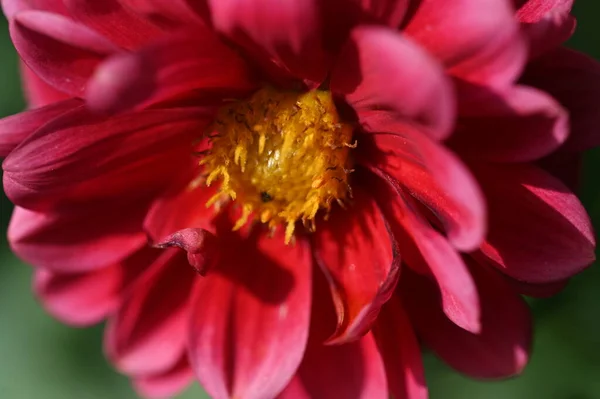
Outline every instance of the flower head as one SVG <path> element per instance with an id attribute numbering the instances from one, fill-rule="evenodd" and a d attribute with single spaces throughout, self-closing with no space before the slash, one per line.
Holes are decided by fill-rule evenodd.
<path id="1" fill-rule="evenodd" d="M 558 46 L 573 32 L 570 2 L 485 0 L 363 1 L 350 0 L 306 1 L 245 0 L 173 1 L 91 0 L 38 1 L 3 0 L 13 41 L 23 61 L 24 86 L 32 109 L 0 121 L 0 144 L 6 193 L 16 206 L 8 234 L 13 251 L 36 268 L 35 289 L 50 313 L 71 324 L 86 325 L 106 320 L 106 354 L 144 396 L 170 396 L 196 377 L 213 398 L 336 397 L 355 398 L 425 398 L 427 394 L 419 350 L 419 339 L 457 370 L 482 379 L 518 374 L 528 360 L 531 330 L 528 309 L 519 294 L 549 295 L 593 261 L 595 242 L 587 214 L 568 186 L 573 186 L 571 168 L 584 149 L 597 144 L 597 112 L 578 95 L 598 98 L 597 63 Z"/>

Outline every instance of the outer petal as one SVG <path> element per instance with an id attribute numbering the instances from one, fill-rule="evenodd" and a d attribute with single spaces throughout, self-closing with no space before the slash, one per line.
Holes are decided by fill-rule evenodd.
<path id="1" fill-rule="evenodd" d="M 72 96 L 81 96 L 85 89 L 86 82 L 98 64 L 107 56 L 115 52 L 117 48 L 97 33 L 62 16 L 42 11 L 22 11 L 11 21 L 10 28 L 11 38 L 23 61 L 41 78 L 55 88 Z"/>
<path id="2" fill-rule="evenodd" d="M 338 319 L 336 331 L 329 340 L 330 344 L 347 342 L 355 340 L 368 331 L 377 316 L 381 307 L 390 297 L 397 283 L 400 271 L 400 256 L 397 245 L 377 204 L 362 190 L 355 190 L 351 213 L 334 212 L 327 223 L 317 229 L 315 236 L 315 258 L 325 274 L 328 281 L 335 305 Z"/>
<path id="3" fill-rule="evenodd" d="M 360 163 L 375 167 L 393 178 L 405 188 L 407 192 L 429 208 L 445 227 L 450 242 L 458 249 L 468 251 L 475 249 L 482 241 L 486 230 L 485 211 L 485 204 L 477 183 L 468 170 L 457 157 L 430 139 L 418 129 L 408 125 L 390 125 L 387 131 L 398 132 L 393 134 L 383 134 L 366 135 L 359 139 L 361 148 Z"/>
<path id="4" fill-rule="evenodd" d="M 393 297 L 384 307 L 374 328 L 374 334 L 377 340 L 379 350 L 385 365 L 389 390 L 394 398 L 419 399 L 428 399 L 428 392 L 425 380 L 425 375 L 421 358 L 421 349 L 407 315 L 398 297 Z"/>
<path id="5" fill-rule="evenodd" d="M 411 274 L 400 288 L 411 318 L 420 338 L 446 362 L 452 367 L 461 372 L 476 378 L 498 378 L 512 376 L 521 372 L 528 360 L 531 341 L 531 322 L 529 312 L 525 303 L 493 270 L 480 267 L 470 268 L 478 287 L 482 308 L 482 331 L 478 334 L 472 334 L 454 325 L 446 318 L 438 305 L 434 287 L 421 277 Z M 408 271 L 404 276 L 408 277 Z"/>
<path id="6" fill-rule="evenodd" d="M 265 0 L 261 1 L 245 0 L 208 0 L 211 13 L 212 22 L 216 29 L 238 42 L 249 47 L 253 51 L 264 51 L 272 59 L 281 64 L 297 77 L 319 82 L 324 81 L 327 71 L 327 58 L 321 42 L 321 18 L 318 0 L 293 1 Z"/>
<path id="7" fill-rule="evenodd" d="M 146 244 L 146 239 L 140 228 L 144 210 L 144 204 L 129 204 L 117 203 L 113 202 L 91 203 L 87 206 L 65 212 L 34 212 L 16 206 L 12 216 L 7 235 L 11 248 L 21 259 L 38 267 L 58 272 L 82 272 L 102 268 L 121 261 Z"/>
<path id="8" fill-rule="evenodd" d="M 346 95 L 346 99 L 353 107 L 361 120 L 364 112 L 376 110 L 383 114 L 388 114 L 391 120 L 409 120 L 426 125 L 436 138 L 444 138 L 449 134 L 453 123 L 454 111 L 453 92 L 439 64 L 412 42 L 392 31 L 383 28 L 362 26 L 354 29 L 349 42 L 344 49 L 332 71 L 331 82 L 331 90 Z"/>
<path id="9" fill-rule="evenodd" d="M 70 96 L 56 89 L 44 81 L 39 77 L 26 65 L 22 61 L 20 64 L 22 84 L 25 98 L 29 107 L 34 108 L 40 107 L 65 100 L 69 99 Z"/>
<path id="10" fill-rule="evenodd" d="M 302 360 L 308 335 L 311 295 L 311 261 L 306 242 L 298 241 L 295 246 L 285 246 L 282 233 L 270 238 L 263 234 L 256 234 L 244 239 L 231 232 L 222 232 L 222 248 L 235 248 L 235 251 L 224 251 L 216 271 L 197 282 L 194 309 L 191 319 L 189 348 L 192 365 L 202 385 L 213 398 L 218 399 L 235 397 L 246 399 L 275 397 L 286 385 Z"/>
<path id="11" fill-rule="evenodd" d="M 0 157 L 5 157 L 15 148 L 36 130 L 46 123 L 61 115 L 81 106 L 84 103 L 78 99 L 70 99 L 43 107 L 34 109 L 0 119 Z"/>
<path id="12" fill-rule="evenodd" d="M 67 10 L 63 3 L 63 0 L 0 0 L 0 3 L 4 14 L 7 19 L 11 20 L 18 12 L 28 10 L 41 10 L 61 14 L 67 14 Z"/>
<path id="13" fill-rule="evenodd" d="M 108 322 L 105 340 L 106 352 L 120 370 L 129 374 L 152 374 L 166 372 L 179 361 L 184 351 L 186 336 L 186 327 L 189 315 L 189 301 L 192 285 L 196 276 L 188 265 L 182 253 L 171 248 L 163 252 L 147 272 L 128 293 L 116 315 Z"/>
<path id="14" fill-rule="evenodd" d="M 425 0 L 420 2 L 419 8 L 405 29 L 405 33 L 415 40 L 442 61 L 453 75 L 473 83 L 502 87 L 514 80 L 520 73 L 526 57 L 526 46 L 519 33 L 519 28 L 508 0 L 456 0 L 452 1 L 440 0 Z"/>
<path id="15" fill-rule="evenodd" d="M 170 369 L 162 373 L 138 377 L 133 380 L 133 386 L 138 393 L 145 398 L 156 399 L 171 398 L 179 393 L 193 381 L 193 374 L 186 356 L 182 356 L 179 362 Z"/>
<path id="16" fill-rule="evenodd" d="M 498 268 L 513 278 L 531 283 L 544 283 L 555 282 L 573 276 L 594 261 L 595 240 L 590 220 L 584 208 L 574 194 L 558 180 L 537 167 L 529 165 L 495 166 L 477 163 L 472 165 L 488 201 L 489 211 L 489 232 L 481 248 L 482 254 L 493 261 Z"/>

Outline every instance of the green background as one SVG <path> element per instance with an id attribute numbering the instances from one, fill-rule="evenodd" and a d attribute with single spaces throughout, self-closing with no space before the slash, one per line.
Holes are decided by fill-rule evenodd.
<path id="1" fill-rule="evenodd" d="M 77 329 L 61 325 L 43 311 L 30 292 L 31 269 L 13 256 L 9 251 L 4 233 L 0 242 L 0 399 L 107 399 L 136 398 L 126 378 L 114 372 L 101 354 L 102 327 Z M 474 382 L 457 374 L 430 355 L 424 355 L 431 399 L 600 399 L 600 268 L 596 265 L 574 279 L 564 292 L 554 298 L 532 302 L 536 329 L 533 355 L 530 364 L 523 375 L 518 378 L 497 382 Z M 16 55 L 8 38 L 6 21 L 0 20 L 0 117 L 18 112 L 25 106 L 20 91 Z M 578 0 L 574 12 L 579 22 L 577 31 L 569 45 L 600 59 L 600 0 Z M 600 185 L 597 177 L 600 170 L 600 150 L 587 157 L 582 198 L 594 221 L 595 228 L 600 230 Z M 0 200 L 0 228 L 5 231 L 11 212 L 11 205 L 2 193 Z M 207 398 L 196 384 L 180 398 Z"/>

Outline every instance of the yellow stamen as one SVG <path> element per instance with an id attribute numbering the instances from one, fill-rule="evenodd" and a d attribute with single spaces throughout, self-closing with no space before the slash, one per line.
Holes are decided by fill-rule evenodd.
<path id="1" fill-rule="evenodd" d="M 206 205 L 212 204 L 225 194 L 242 205 L 242 214 L 234 227 L 235 231 L 253 219 L 269 225 L 272 229 L 281 224 L 285 225 L 285 242 L 289 244 L 294 233 L 296 222 L 301 221 L 314 229 L 314 220 L 319 210 L 329 213 L 333 199 L 342 204 L 350 195 L 348 176 L 350 169 L 349 150 L 356 147 L 356 143 L 352 143 L 352 126 L 341 122 L 330 92 L 317 90 L 303 93 L 277 91 L 271 88 L 264 88 L 255 93 L 249 100 L 231 103 L 221 109 L 211 130 L 219 134 L 211 135 L 211 149 L 200 163 L 206 168 L 206 186 L 220 179 L 220 190 Z"/>

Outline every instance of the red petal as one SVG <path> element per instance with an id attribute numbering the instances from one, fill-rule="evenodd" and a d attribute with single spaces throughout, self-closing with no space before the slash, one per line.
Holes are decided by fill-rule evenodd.
<path id="1" fill-rule="evenodd" d="M 434 287 L 424 279 L 408 272 L 403 276 L 408 277 L 400 288 L 412 321 L 421 339 L 453 368 L 474 378 L 499 378 L 512 376 L 521 373 L 528 360 L 531 341 L 531 321 L 528 309 L 525 303 L 494 271 L 480 267 L 470 268 L 478 287 L 482 310 L 482 331 L 478 334 L 472 334 L 450 322 L 441 310 Z"/>
<path id="2" fill-rule="evenodd" d="M 115 46 L 97 33 L 60 15 L 41 11 L 24 11 L 16 15 L 10 26 L 11 37 L 16 48 L 24 62 L 41 78 L 55 88 L 72 96 L 82 96 L 88 79 L 98 64 L 107 56 L 117 51 Z"/>
<path id="3" fill-rule="evenodd" d="M 25 64 L 21 61 L 20 65 L 22 85 L 25 98 L 29 107 L 34 108 L 40 107 L 65 100 L 69 99 L 70 96 L 56 89 L 44 81 L 39 77 Z"/>
<path id="4" fill-rule="evenodd" d="M 215 399 L 237 397 L 246 399 L 275 397 L 287 384 L 299 365 L 304 353 L 308 332 L 311 301 L 311 260 L 307 244 L 300 240 L 293 246 L 285 246 L 282 234 L 269 238 L 259 233 L 244 239 L 233 233 L 223 233 L 221 248 L 232 248 L 232 251 L 224 251 L 217 271 L 197 281 L 194 310 L 191 319 L 189 348 L 192 365 L 203 387 Z"/>
<path id="5" fill-rule="evenodd" d="M 440 66 L 437 62 L 413 43 L 390 30 L 378 27 L 363 27 L 354 28 L 349 42 L 342 52 L 332 72 L 331 81 L 331 90 L 345 94 L 348 102 L 355 108 L 360 120 L 365 112 L 375 110 L 389 115 L 392 120 L 411 120 L 429 127 L 436 138 L 446 137 L 450 132 L 454 116 L 454 102 L 452 89 Z"/>
<path id="6" fill-rule="evenodd" d="M 526 162 L 538 159 L 551 153 L 564 143 L 569 134 L 568 114 L 554 99 L 542 91 L 524 86 L 515 86 L 501 93 L 475 88 L 472 96 L 464 96 L 460 106 L 460 115 L 457 129 L 447 143 L 458 152 L 469 156 L 497 162 Z"/>
<path id="7" fill-rule="evenodd" d="M 428 207 L 443 224 L 448 235 L 449 240 L 458 250 L 469 251 L 477 248 L 483 239 L 486 229 L 484 200 L 477 183 L 469 171 L 457 157 L 440 145 L 432 141 L 418 129 L 405 124 L 402 129 L 390 130 L 403 132 L 396 134 L 378 134 L 366 135 L 360 138 L 360 163 L 378 168 L 389 175 L 408 191 L 408 193 Z"/>
<path id="8" fill-rule="evenodd" d="M 5 157 L 15 148 L 36 130 L 46 123 L 61 115 L 81 106 L 83 104 L 81 100 L 77 99 L 69 99 L 64 101 L 58 102 L 47 106 L 26 111 L 0 119 L 0 157 Z"/>
<path id="9" fill-rule="evenodd" d="M 217 249 L 218 239 L 212 234 L 204 229 L 188 228 L 179 231 L 165 238 L 156 244 L 157 248 L 177 247 L 182 249 L 187 252 L 187 257 L 190 264 L 199 274 L 204 275 L 213 267 L 218 260 L 219 253 Z"/>
<path id="10" fill-rule="evenodd" d="M 413 201 L 403 195 L 402 190 L 393 179 L 379 171 L 375 170 L 383 180 L 373 176 L 370 187 L 382 210 L 398 243 L 403 258 L 403 262 L 418 272 L 432 277 L 439 287 L 442 298 L 442 304 L 444 312 L 455 324 L 475 334 L 481 330 L 479 300 L 474 282 L 459 253 L 450 244 L 447 239 L 436 231 L 423 216 L 419 215 L 418 210 Z"/>
<path id="11" fill-rule="evenodd" d="M 293 1 L 265 0 L 261 1 L 243 0 L 208 0 L 213 24 L 219 31 L 253 51 L 265 52 L 272 59 L 281 64 L 298 78 L 320 82 L 324 80 L 327 72 L 327 60 L 321 41 L 321 24 L 318 0 Z"/>
<path id="12" fill-rule="evenodd" d="M 188 265 L 183 254 L 176 250 L 165 250 L 162 254 L 129 292 L 115 316 L 108 322 L 105 339 L 106 351 L 108 355 L 122 372 L 130 374 L 151 374 L 165 372 L 178 362 L 184 350 L 186 338 L 186 328 L 189 315 L 189 301 L 193 282 L 197 276 Z"/>
<path id="13" fill-rule="evenodd" d="M 7 234 L 12 250 L 23 260 L 35 266 L 53 271 L 70 273 L 87 271 L 102 268 L 121 261 L 146 244 L 146 239 L 140 228 L 145 208 L 121 203 L 105 202 L 101 204 L 96 203 L 66 212 L 34 212 L 19 207 L 15 208 Z"/>
<path id="14" fill-rule="evenodd" d="M 377 204 L 362 190 L 356 190 L 351 207 L 347 213 L 338 208 L 333 212 L 328 222 L 318 227 L 315 236 L 315 258 L 327 278 L 336 307 L 338 320 L 336 330 L 328 342 L 337 344 L 355 340 L 367 332 L 376 318 L 382 305 L 389 299 L 397 282 L 400 271 L 400 259 L 396 242 L 388 230 L 388 226 Z"/>
<path id="15" fill-rule="evenodd" d="M 417 399 L 428 399 L 428 392 L 425 380 L 425 375 L 421 358 L 421 349 L 409 320 L 398 297 L 393 297 L 383 308 L 374 329 L 374 334 L 377 340 L 379 351 L 384 361 L 389 389 L 394 398 Z"/>
<path id="16" fill-rule="evenodd" d="M 557 47 L 565 42 L 570 38 L 574 31 L 576 26 L 576 19 L 570 13 L 572 0 L 562 0 L 554 1 L 556 4 L 553 9 L 546 9 L 552 1 L 542 0 L 533 0 L 523 7 L 517 13 L 517 18 L 522 21 L 523 31 L 529 41 L 529 57 L 533 58 Z"/>
<path id="17" fill-rule="evenodd" d="M 203 20 L 207 20 L 208 13 L 207 8 L 208 6 L 206 1 L 179 0 L 119 0 L 120 3 L 124 4 L 127 8 L 144 17 L 157 23 L 173 28 L 180 28 L 185 25 L 195 25 L 202 24 Z M 204 10 L 198 16 L 194 11 Z"/>
<path id="18" fill-rule="evenodd" d="M 118 0 L 104 0 L 100 1 L 80 0 L 63 0 L 68 10 L 72 17 L 101 34 L 115 44 L 126 49 L 134 49 L 159 37 L 164 34 L 158 27 L 145 20 L 123 7 Z"/>
<path id="19" fill-rule="evenodd" d="M 519 27 L 510 4 L 505 0 L 452 0 L 431 0 L 422 2 L 404 32 L 442 61 L 448 68 L 448 72 L 462 79 L 475 83 L 500 87 L 512 82 L 520 73 L 526 59 L 526 46 L 519 33 Z"/>
<path id="20" fill-rule="evenodd" d="M 489 232 L 481 248 L 482 253 L 494 262 L 497 267 L 511 277 L 530 283 L 545 283 L 554 282 L 568 278 L 579 272 L 594 261 L 595 240 L 590 220 L 584 208 L 575 195 L 558 180 L 537 167 L 528 165 L 501 166 L 481 164 L 472 164 L 488 200 L 489 212 Z"/>
<path id="21" fill-rule="evenodd" d="M 526 283 L 506 277 L 506 279 L 514 290 L 520 294 L 525 295 L 536 298 L 547 298 L 555 295 L 561 292 L 568 284 L 569 280 L 565 280 L 551 283 L 541 284 L 532 284 Z"/>
<path id="22" fill-rule="evenodd" d="M 136 391 L 145 398 L 154 399 L 165 399 L 170 398 L 178 394 L 192 382 L 193 378 L 193 374 L 186 356 L 182 356 L 180 361 L 170 369 L 161 373 L 138 377 L 133 380 L 133 384 Z"/>
<path id="23" fill-rule="evenodd" d="M 563 10 L 569 13 L 572 8 L 574 0 L 513 0 L 518 9 L 517 13 L 517 17 L 519 21 L 527 23 L 535 23 L 542 20 L 553 10 Z"/>

